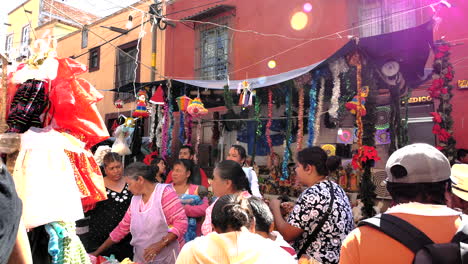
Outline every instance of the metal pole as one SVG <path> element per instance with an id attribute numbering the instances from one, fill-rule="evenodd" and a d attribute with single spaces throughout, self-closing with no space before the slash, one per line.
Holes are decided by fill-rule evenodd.
<path id="1" fill-rule="evenodd" d="M 7 71 L 8 61 L 4 56 L 0 54 L 0 56 L 2 63 L 2 73 L 0 87 L 0 133 L 6 132 L 7 129 L 8 131 L 8 126 L 6 122 L 6 115 L 7 107 L 7 82 L 8 80 L 7 75 Z"/>
<path id="2" fill-rule="evenodd" d="M 151 67 L 150 82 L 154 82 L 156 78 L 156 62 L 157 42 L 157 37 L 158 27 L 154 22 L 154 18 L 152 21 L 153 32 L 152 33 L 152 43 L 151 63 Z M 157 8 L 158 0 L 154 0 L 154 4 L 150 6 L 150 13 L 157 14 Z"/>

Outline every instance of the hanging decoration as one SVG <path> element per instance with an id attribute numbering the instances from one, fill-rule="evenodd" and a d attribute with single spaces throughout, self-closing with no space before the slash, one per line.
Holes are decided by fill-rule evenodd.
<path id="1" fill-rule="evenodd" d="M 361 169 L 362 167 L 362 163 L 364 163 L 368 161 L 378 161 L 381 159 L 380 158 L 377 151 L 375 147 L 371 146 L 363 146 L 358 150 L 358 154 L 357 154 L 353 156 L 352 165 L 354 169 Z"/>
<path id="2" fill-rule="evenodd" d="M 159 105 L 163 105 L 165 103 L 164 98 L 164 92 L 162 86 L 163 85 L 159 85 L 155 92 L 151 98 L 149 102 L 153 104 Z"/>
<path id="3" fill-rule="evenodd" d="M 180 112 L 186 112 L 188 107 L 192 101 L 192 99 L 185 95 L 184 95 L 177 98 L 176 99 L 178 106 Z"/>
<path id="4" fill-rule="evenodd" d="M 378 106 L 380 107 L 376 107 L 376 123 L 375 128 L 378 130 L 384 130 L 389 128 L 390 126 L 390 119 L 389 121 L 391 109 L 390 106 Z"/>
<path id="5" fill-rule="evenodd" d="M 353 115 L 357 115 L 359 109 L 360 115 L 361 117 L 366 115 L 367 112 L 365 107 L 366 99 L 368 95 L 369 89 L 367 86 L 363 86 L 360 91 L 362 91 L 360 93 L 353 97 L 351 101 L 346 103 L 345 106 Z"/>
<path id="6" fill-rule="evenodd" d="M 303 145 L 303 141 L 304 127 L 303 129 L 304 121 L 304 93 L 305 85 L 309 84 L 311 80 L 311 77 L 310 72 L 299 77 L 294 80 L 295 85 L 298 91 L 298 124 L 297 139 L 296 150 L 297 152 L 301 150 Z"/>
<path id="7" fill-rule="evenodd" d="M 179 141 L 182 143 L 180 144 L 184 144 L 185 140 L 185 127 L 184 112 L 180 111 L 179 112 Z"/>
<path id="8" fill-rule="evenodd" d="M 261 109 L 261 100 L 258 96 L 255 101 L 255 115 L 254 120 L 255 118 L 257 128 L 256 129 L 256 136 L 258 137 L 262 135 L 262 123 L 260 119 Z"/>
<path id="9" fill-rule="evenodd" d="M 376 146 L 377 145 L 384 145 L 389 144 L 391 143 L 391 139 L 389 130 L 387 129 L 377 129 L 375 135 Z"/>
<path id="10" fill-rule="evenodd" d="M 229 110 L 233 110 L 234 103 L 233 101 L 232 94 L 229 88 L 229 84 L 225 85 L 223 91 L 223 95 L 225 103 L 226 108 Z"/>
<path id="11" fill-rule="evenodd" d="M 197 97 L 191 101 L 187 108 L 187 111 L 190 115 L 191 116 L 195 118 L 199 118 L 207 114 L 208 114 L 208 110 L 204 107 L 204 105 L 201 100 L 200 97 Z"/>
<path id="12" fill-rule="evenodd" d="M 174 123 L 174 118 L 173 114 L 174 110 L 173 111 L 172 94 L 171 90 L 172 88 L 172 83 L 171 79 L 168 79 L 166 84 L 167 88 L 167 99 L 168 111 L 165 110 L 165 116 L 167 111 L 168 113 L 167 119 L 165 119 L 168 124 L 167 135 L 167 140 L 165 146 L 167 145 L 167 155 L 169 158 L 172 154 L 172 145 L 173 141 L 172 139 Z"/>
<path id="13" fill-rule="evenodd" d="M 339 101 L 341 89 L 340 74 L 347 72 L 349 68 L 344 58 L 343 57 L 341 58 L 336 60 L 330 63 L 329 66 L 331 72 L 333 77 L 333 82 L 334 86 L 333 87 L 331 100 L 329 109 L 328 113 L 332 119 L 338 119 Z"/>
<path id="14" fill-rule="evenodd" d="M 133 113 L 133 117 L 141 117 L 145 118 L 149 116 L 149 114 L 147 110 L 146 99 L 147 101 L 147 94 L 145 90 L 141 89 L 138 93 L 137 95 L 138 97 L 136 109 Z"/>
<path id="15" fill-rule="evenodd" d="M 164 104 L 163 107 L 163 118 L 162 123 L 163 121 L 162 127 L 161 146 L 161 152 L 162 158 L 165 158 L 171 155 L 168 154 L 168 148 L 169 150 L 168 143 L 170 142 L 169 137 L 168 127 L 170 123 L 169 107 L 168 104 Z"/>
<path id="16" fill-rule="evenodd" d="M 157 108 L 156 106 L 158 124 L 157 125 L 155 134 L 153 131 L 153 137 L 155 136 L 154 134 L 159 135 L 157 136 L 156 137 L 156 145 L 158 149 L 161 149 L 162 147 L 162 138 L 163 137 L 159 136 L 163 134 L 163 126 L 165 122 L 165 116 L 163 109 L 164 106 L 158 106 Z M 167 126 L 166 128 L 166 134 L 167 132 Z M 167 138 L 167 133 L 166 136 Z"/>
<path id="17" fill-rule="evenodd" d="M 287 114 L 288 118 L 286 136 L 285 141 L 285 145 L 283 158 L 282 169 L 282 175 L 281 180 L 283 181 L 287 179 L 288 179 L 289 175 L 288 165 L 290 158 L 291 153 L 290 150 L 290 146 L 292 142 L 292 136 L 291 132 L 292 128 L 292 121 L 291 117 L 292 111 L 292 104 L 291 87 L 288 87 L 287 89 L 285 101 L 286 105 L 286 109 L 285 110 Z"/>
<path id="18" fill-rule="evenodd" d="M 197 164 L 199 153 L 199 146 L 201 141 L 202 127 L 201 120 L 198 120 L 197 123 L 197 131 L 196 133 L 197 135 L 195 147 L 195 153 L 194 160 Z"/>
<path id="19" fill-rule="evenodd" d="M 267 103 L 268 109 L 268 122 L 267 120 L 265 135 L 266 133 L 266 139 L 268 144 L 270 156 L 270 161 L 272 158 L 274 153 L 272 140 L 271 137 L 271 131 L 270 129 L 272 125 L 273 105 L 273 98 L 272 100 L 273 94 L 271 88 L 268 88 L 268 105 Z"/>
<path id="20" fill-rule="evenodd" d="M 436 112 L 430 113 L 433 116 L 434 124 L 432 132 L 435 134 L 438 140 L 438 144 L 437 148 L 443 152 L 452 163 L 456 158 L 456 142 L 453 136 L 453 120 L 451 115 L 452 109 L 451 100 L 453 96 L 452 92 L 453 88 L 451 82 L 454 76 L 454 72 L 453 67 L 450 61 L 450 43 L 440 40 L 436 42 L 435 60 L 433 64 L 433 79 L 431 87 L 427 88 L 432 98 L 439 101 L 439 106 Z"/>
<path id="21" fill-rule="evenodd" d="M 186 114 L 185 117 L 185 129 L 186 133 L 185 137 L 185 141 L 184 145 L 191 145 L 192 139 L 192 128 L 193 124 L 192 119 L 193 119 L 191 115 L 190 114 Z"/>
<path id="22" fill-rule="evenodd" d="M 243 107 L 247 107 L 252 105 L 253 101 L 253 97 L 255 96 L 255 92 L 252 88 L 250 83 L 246 80 L 245 80 L 240 83 L 239 84 L 237 92 L 240 96 L 238 105 Z"/>
<path id="23" fill-rule="evenodd" d="M 123 108 L 124 104 L 123 100 L 119 99 L 118 99 L 116 100 L 115 100 L 114 104 L 116 108 L 120 109 Z"/>
<path id="24" fill-rule="evenodd" d="M 325 91 L 325 78 L 321 76 L 320 81 L 320 88 L 319 92 L 317 109 L 316 114 L 314 128 L 314 134 L 313 145 L 316 146 L 317 144 L 318 139 L 320 135 L 320 131 L 321 119 L 323 112 L 324 95 Z"/>
<path id="25" fill-rule="evenodd" d="M 353 144 L 354 138 L 355 133 L 354 128 L 339 128 L 337 134 L 337 142 L 341 144 Z"/>
<path id="26" fill-rule="evenodd" d="M 316 110 L 317 100 L 317 80 L 312 80 L 312 84 L 311 88 L 309 92 L 309 101 L 310 107 L 309 107 L 308 128 L 308 132 L 309 134 L 307 146 L 310 147 L 314 146 L 313 145 L 314 137 L 315 136 L 314 129 Z"/>
<path id="27" fill-rule="evenodd" d="M 335 156 L 336 154 L 336 149 L 335 145 L 331 144 L 324 144 L 320 146 L 322 147 L 321 148 L 326 152 L 329 157 L 331 156 Z"/>

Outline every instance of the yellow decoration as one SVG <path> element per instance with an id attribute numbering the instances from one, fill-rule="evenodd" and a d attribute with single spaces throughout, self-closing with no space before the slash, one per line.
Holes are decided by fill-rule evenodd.
<path id="1" fill-rule="evenodd" d="M 336 152 L 336 147 L 334 145 L 330 144 L 324 144 L 326 145 L 322 145 L 321 148 L 326 152 L 328 156 L 335 156 Z"/>

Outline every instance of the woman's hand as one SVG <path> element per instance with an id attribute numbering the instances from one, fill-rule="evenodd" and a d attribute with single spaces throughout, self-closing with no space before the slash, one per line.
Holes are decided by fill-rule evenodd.
<path id="1" fill-rule="evenodd" d="M 281 201 L 277 199 L 271 199 L 269 202 L 269 206 L 272 211 L 280 209 Z"/>
<path id="2" fill-rule="evenodd" d="M 167 245 L 162 240 L 151 245 L 147 248 L 144 251 L 144 258 L 146 262 L 152 261 L 162 250 Z"/>

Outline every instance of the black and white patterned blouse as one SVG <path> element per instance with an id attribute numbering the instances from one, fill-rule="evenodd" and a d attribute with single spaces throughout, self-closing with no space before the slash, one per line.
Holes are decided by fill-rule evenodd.
<path id="1" fill-rule="evenodd" d="M 305 253 L 322 263 L 338 263 L 341 244 L 349 232 L 355 228 L 350 204 L 345 192 L 340 186 L 333 182 L 326 180 L 312 186 L 303 191 L 292 211 L 288 219 L 288 223 L 305 231 L 295 240 L 293 247 L 299 251 L 327 210 L 330 203 L 330 183 L 333 184 L 335 197 L 332 212 L 315 239 Z"/>

